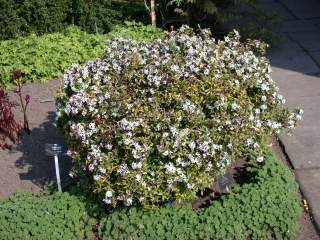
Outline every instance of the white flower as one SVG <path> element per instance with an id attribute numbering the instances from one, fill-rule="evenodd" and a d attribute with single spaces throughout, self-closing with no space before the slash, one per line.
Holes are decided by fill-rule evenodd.
<path id="1" fill-rule="evenodd" d="M 131 164 L 133 170 L 134 169 L 138 169 L 142 168 L 142 163 L 140 162 L 134 162 Z"/>
<path id="2" fill-rule="evenodd" d="M 269 88 L 266 84 L 262 83 L 264 84 L 261 84 L 261 90 L 266 91 L 270 90 L 269 89 Z"/>
<path id="3" fill-rule="evenodd" d="M 172 164 L 174 163 L 167 163 L 169 164 L 165 164 L 165 166 L 164 166 L 169 173 L 175 173 L 176 171 L 176 167 Z"/>
<path id="4" fill-rule="evenodd" d="M 249 146 L 253 144 L 253 140 L 250 138 L 246 140 L 246 145 Z"/>
<path id="5" fill-rule="evenodd" d="M 140 182 L 141 180 L 141 175 L 139 174 L 138 173 L 135 177 L 136 181 Z"/>
<path id="6" fill-rule="evenodd" d="M 164 132 L 162 135 L 163 138 L 167 138 L 169 135 L 169 133 L 168 132 Z"/>
<path id="7" fill-rule="evenodd" d="M 189 142 L 188 145 L 192 151 L 193 150 L 194 150 L 196 145 L 195 142 L 191 141 L 193 142 Z"/>
<path id="8" fill-rule="evenodd" d="M 256 162 L 263 162 L 264 158 L 263 156 L 258 156 L 256 160 L 258 161 Z"/>
<path id="9" fill-rule="evenodd" d="M 193 185 L 189 183 L 187 185 L 188 190 L 189 189 L 193 189 Z"/>
<path id="10" fill-rule="evenodd" d="M 127 173 L 127 168 L 126 164 L 121 164 L 118 168 L 117 173 L 121 176 L 125 176 Z"/>
<path id="11" fill-rule="evenodd" d="M 259 107 L 263 110 L 266 110 L 267 109 L 267 105 L 264 104 Z"/>
<path id="12" fill-rule="evenodd" d="M 112 202 L 110 198 L 104 198 L 103 201 L 104 202 L 107 204 L 111 204 L 111 202 Z"/>
<path id="13" fill-rule="evenodd" d="M 232 103 L 231 108 L 233 109 L 231 110 L 236 110 L 240 108 L 240 107 L 241 106 L 236 103 Z"/>
<path id="14" fill-rule="evenodd" d="M 110 198 L 114 195 L 113 194 L 111 190 L 107 190 L 109 191 L 106 191 L 105 196 L 106 198 Z"/>
<path id="15" fill-rule="evenodd" d="M 99 175 L 94 175 L 93 177 L 95 181 L 97 181 L 101 179 L 101 176 Z"/>
<path id="16" fill-rule="evenodd" d="M 106 147 L 108 150 L 111 150 L 113 146 L 111 144 L 107 144 Z"/>
<path id="17" fill-rule="evenodd" d="M 132 198 L 127 198 L 126 203 L 125 202 L 126 206 L 131 206 L 133 202 Z"/>

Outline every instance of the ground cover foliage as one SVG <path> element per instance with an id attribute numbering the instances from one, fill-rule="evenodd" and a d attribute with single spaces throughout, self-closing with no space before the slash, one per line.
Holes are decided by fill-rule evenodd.
<path id="1" fill-rule="evenodd" d="M 29 239 L 91 239 L 95 236 L 99 236 L 103 239 L 214 239 L 291 239 L 295 239 L 297 231 L 297 220 L 302 210 L 298 194 L 298 187 L 292 173 L 283 163 L 276 159 L 270 150 L 264 150 L 265 162 L 256 162 L 256 156 L 251 158 L 245 172 L 246 178 L 245 182 L 231 187 L 230 193 L 215 200 L 207 207 L 195 210 L 189 205 L 172 206 L 167 205 L 157 209 L 125 208 L 119 208 L 105 214 L 103 206 L 89 196 L 80 185 L 74 184 L 64 186 L 64 190 L 69 192 L 61 194 L 55 192 L 38 194 L 26 193 L 19 193 L 7 199 L 0 200 L 0 238 L 4 240 Z"/>
<path id="2" fill-rule="evenodd" d="M 28 82 L 39 81 L 43 81 L 54 78 L 61 77 L 63 73 L 71 64 L 78 63 L 82 63 L 91 59 L 97 58 L 103 53 L 107 40 L 114 36 L 125 36 L 140 41 L 153 39 L 161 36 L 162 31 L 154 27 L 144 25 L 139 23 L 131 22 L 126 22 L 124 26 L 115 26 L 114 30 L 108 34 L 89 34 L 81 30 L 77 27 L 69 27 L 65 30 L 57 33 L 45 34 L 41 36 L 34 34 L 24 37 L 12 40 L 0 41 L 0 83 L 5 87 L 13 84 L 11 76 L 12 71 L 19 68 L 24 74 L 24 79 Z"/>

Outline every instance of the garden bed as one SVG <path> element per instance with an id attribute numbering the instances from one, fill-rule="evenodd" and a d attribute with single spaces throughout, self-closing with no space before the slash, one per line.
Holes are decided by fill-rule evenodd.
<path id="1" fill-rule="evenodd" d="M 205 208 L 194 210 L 190 204 L 173 207 L 169 205 L 156 209 L 127 208 L 117 209 L 107 214 L 92 214 L 103 212 L 102 207 L 81 195 L 81 191 L 76 191 L 75 187 L 70 193 L 36 194 L 28 193 L 18 194 L 0 202 L 0 236 L 4 239 L 41 239 L 44 233 L 52 239 L 62 239 L 67 232 L 69 239 L 93 239 L 94 235 L 93 230 L 87 227 L 89 223 L 96 229 L 98 221 L 99 236 L 103 239 L 220 239 L 295 239 L 298 227 L 298 220 L 301 210 L 297 184 L 291 171 L 268 150 L 265 154 L 265 161 L 261 163 L 251 161 L 246 168 L 246 181 L 241 184 L 236 184 L 232 187 L 231 192 L 212 202 Z"/>

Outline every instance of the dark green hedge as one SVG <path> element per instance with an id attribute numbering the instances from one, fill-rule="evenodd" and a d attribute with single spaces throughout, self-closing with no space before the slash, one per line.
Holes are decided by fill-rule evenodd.
<path id="1" fill-rule="evenodd" d="M 251 163 L 246 172 L 248 177 L 242 186 L 233 187 L 230 194 L 224 196 L 219 200 L 214 201 L 210 207 L 198 210 L 194 210 L 188 205 L 176 207 L 169 206 L 154 210 L 145 210 L 136 208 L 117 210 L 103 217 L 99 217 L 100 221 L 99 234 L 102 239 L 132 240 L 137 239 L 193 240 L 206 239 L 222 240 L 251 239 L 261 240 L 268 239 L 295 239 L 297 231 L 297 221 L 301 211 L 297 189 L 297 185 L 291 172 L 284 164 L 275 159 L 271 152 L 267 152 L 265 163 Z M 92 216 L 99 216 L 103 211 L 100 205 L 94 203 L 92 199 L 84 201 L 83 192 L 71 187 L 71 192 L 79 197 L 72 196 L 67 193 L 61 194 L 57 193 L 36 195 L 29 193 L 19 193 L 6 200 L 0 200 L 0 240 L 29 239 L 93 239 L 92 226 L 98 222 L 90 218 L 88 212 Z"/>
<path id="2" fill-rule="evenodd" d="M 91 33 L 107 33 L 111 28 L 117 15 L 116 12 L 111 9 L 111 0 L 37 0 L 0 0 L 0 40 L 14 38 L 19 36 L 23 36 L 29 33 L 36 33 L 40 34 L 64 30 L 67 25 L 73 24 L 79 26 L 84 30 Z"/>
<path id="3" fill-rule="evenodd" d="M 51 195 L 26 193 L 25 191 L 21 193 L 18 193 L 6 200 L 0 200 L 0 240 L 28 240 L 26 239 L 38 240 L 51 239 L 49 240 L 73 239 L 77 240 L 86 238 L 91 240 L 93 236 L 92 225 L 96 222 L 92 219 L 90 219 L 86 212 L 86 205 L 77 198 L 66 193 L 61 194 L 57 193 Z"/>
<path id="4" fill-rule="evenodd" d="M 195 211 L 189 206 L 171 207 L 166 207 L 156 210 L 144 210 L 135 208 L 117 211 L 105 217 L 100 223 L 100 232 L 104 240 L 105 239 L 184 239 L 188 240 L 195 239 L 240 239 L 255 239 L 259 240 L 266 239 L 295 239 L 297 228 L 297 220 L 301 210 L 299 199 L 297 192 L 297 185 L 293 176 L 289 169 L 280 162 L 275 159 L 271 152 L 266 152 L 266 162 L 261 164 L 255 163 L 251 163 L 247 173 L 250 178 L 247 183 L 233 188 L 231 194 L 223 196 L 221 200 L 216 201 L 208 208 Z"/>

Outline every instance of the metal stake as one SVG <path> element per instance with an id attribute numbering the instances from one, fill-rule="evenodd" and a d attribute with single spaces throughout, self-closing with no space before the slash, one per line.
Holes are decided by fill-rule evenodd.
<path id="1" fill-rule="evenodd" d="M 56 153 L 54 156 L 55 164 L 56 176 L 58 188 L 59 193 L 60 192 L 62 192 L 61 185 L 60 174 L 59 169 L 58 156 Z"/>
<path id="2" fill-rule="evenodd" d="M 47 156 L 52 156 L 54 157 L 55 165 L 56 178 L 58 187 L 58 191 L 61 192 L 62 192 L 61 183 L 59 168 L 58 155 L 61 154 L 62 150 L 61 151 L 61 146 L 60 146 L 57 144 L 45 144 L 45 151 Z"/>

